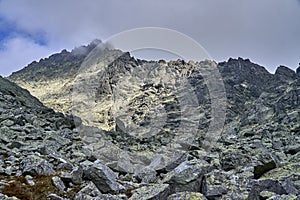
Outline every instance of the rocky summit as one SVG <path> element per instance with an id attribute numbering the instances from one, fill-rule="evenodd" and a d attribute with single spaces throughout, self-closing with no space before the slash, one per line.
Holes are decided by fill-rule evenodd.
<path id="1" fill-rule="evenodd" d="M 31 64 L 7 78 L 0 78 L 0 199 L 42 199 L 65 200 L 69 199 L 82 200 L 88 199 L 175 200 L 203 199 L 214 200 L 228 199 L 269 200 L 300 199 L 300 74 L 284 66 L 279 66 L 274 74 L 269 73 L 265 68 L 246 59 L 239 58 L 220 63 L 208 60 L 199 62 L 179 60 L 175 61 L 148 61 L 136 59 L 129 54 L 109 47 L 96 40 L 89 45 L 76 48 L 70 52 L 64 50 L 47 58 Z"/>

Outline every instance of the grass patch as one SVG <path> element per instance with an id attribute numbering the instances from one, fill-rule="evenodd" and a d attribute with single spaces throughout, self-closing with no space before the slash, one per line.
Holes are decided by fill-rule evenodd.
<path id="1" fill-rule="evenodd" d="M 59 175 L 56 174 L 52 175 L 41 175 L 33 177 L 33 182 L 34 180 L 35 185 L 31 186 L 27 183 L 27 181 L 24 176 L 14 177 L 4 176 L 0 176 L 0 181 L 4 181 L 9 183 L 2 186 L 1 193 L 2 193 L 10 197 L 16 197 L 23 200 L 46 200 L 48 195 L 52 193 L 59 195 L 63 197 L 67 197 L 72 199 L 75 195 L 80 189 L 80 187 L 78 186 L 67 192 L 62 192 L 57 189 L 52 183 L 52 177 L 57 176 Z"/>

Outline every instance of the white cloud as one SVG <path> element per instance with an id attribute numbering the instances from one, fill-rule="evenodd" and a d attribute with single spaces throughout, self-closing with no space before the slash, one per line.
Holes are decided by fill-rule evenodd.
<path id="1" fill-rule="evenodd" d="M 28 46 L 31 45 L 32 50 L 19 48 L 20 52 L 7 45 L 6 52 L 1 51 L 0 54 L 5 56 L 0 58 L 6 59 L 0 63 L 6 63 L 7 71 L 16 71 L 16 66 L 20 67 L 25 65 L 28 60 L 40 59 L 41 52 L 52 53 L 56 50 L 69 49 L 89 42 L 96 38 L 104 40 L 121 31 L 146 26 L 155 26 L 173 29 L 188 35 L 197 41 L 218 61 L 226 60 L 230 57 L 245 57 L 264 65 L 272 72 L 276 66 L 282 64 L 294 68 L 299 64 L 300 42 L 299 38 L 300 32 L 300 11 L 299 0 L 284 1 L 280 0 L 254 0 L 250 1 L 230 0 L 201 0 L 189 0 L 185 1 L 177 0 L 153 0 L 149 1 L 133 0 L 124 1 L 120 0 L 45 0 L 41 1 L 33 0 L 0 0 L 0 16 L 16 24 L 17 28 L 32 35 L 43 33 L 47 43 L 45 47 L 39 45 L 28 39 L 22 38 Z M 26 52 L 30 50 L 32 57 L 26 53 L 28 59 L 23 59 L 24 63 L 15 57 Z M 16 54 L 9 56 L 9 51 Z M 1 68 L 0 74 L 3 73 Z"/>
<path id="2" fill-rule="evenodd" d="M 37 44 L 33 41 L 29 39 L 20 37 L 15 37 L 17 38 L 12 38 L 8 40 L 4 43 L 3 48 L 0 52 L 0 67 L 1 75 L 6 76 L 10 75 L 12 71 L 15 71 L 23 67 L 27 63 L 29 63 L 35 60 L 39 60 L 40 58 L 45 57 L 53 53 L 53 49 L 50 48 L 45 46 L 41 46 Z"/>
<path id="3" fill-rule="evenodd" d="M 26 0 L 22 1 L 14 0 L 4 0 L 0 2 L 0 13 L 7 19 L 13 22 L 15 22 L 18 28 L 29 33 L 33 34 L 41 32 L 45 33 L 48 40 L 49 45 L 54 46 L 59 46 L 63 48 L 70 48 L 70 45 L 80 45 L 88 41 L 95 39 L 95 37 L 103 35 L 103 28 L 101 26 L 105 18 L 103 15 L 103 10 L 101 1 L 82 1 L 76 0 L 72 1 L 68 0 L 64 0 L 60 1 L 56 0 L 46 1 Z"/>

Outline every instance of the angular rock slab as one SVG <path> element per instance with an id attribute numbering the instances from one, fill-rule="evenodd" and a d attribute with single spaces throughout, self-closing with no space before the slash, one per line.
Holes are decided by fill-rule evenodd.
<path id="1" fill-rule="evenodd" d="M 170 186 L 167 184 L 157 184 L 159 185 L 144 186 L 133 191 L 133 195 L 128 199 L 131 200 L 158 200 L 167 199 L 168 195 L 169 197 L 170 190 Z"/>
<path id="2" fill-rule="evenodd" d="M 31 176 L 40 175 L 50 175 L 55 173 L 54 168 L 53 170 L 53 165 L 46 160 L 37 156 L 33 155 L 25 158 L 21 161 L 22 169 L 23 169 L 22 171 L 23 175 L 33 175 Z"/>
<path id="3" fill-rule="evenodd" d="M 246 170 L 239 172 L 231 171 L 227 172 L 218 170 L 214 170 L 204 176 L 203 182 L 202 185 L 202 192 L 207 198 L 212 199 L 221 197 L 225 199 L 247 199 L 251 188 L 251 181 L 250 181 L 253 177 L 253 168 L 245 169 Z"/>
<path id="4" fill-rule="evenodd" d="M 192 160 L 190 161 L 186 161 L 182 163 L 178 166 L 172 171 L 167 174 L 163 181 L 165 183 L 166 183 L 170 184 L 172 193 L 177 192 L 183 192 L 187 191 L 194 192 L 199 192 L 201 188 L 201 182 L 203 178 L 204 174 L 205 174 L 210 171 L 212 167 L 211 166 L 208 162 L 200 160 Z"/>
<path id="5" fill-rule="evenodd" d="M 79 200 L 92 199 L 97 197 L 101 195 L 101 193 L 98 189 L 93 182 L 88 183 L 85 187 L 84 187 L 75 195 L 74 200 Z"/>
<path id="6" fill-rule="evenodd" d="M 169 196 L 167 200 L 207 200 L 207 199 L 204 195 L 200 193 L 190 192 L 179 192 L 181 193 L 176 193 Z"/>
<path id="7" fill-rule="evenodd" d="M 101 192 L 106 193 L 116 194 L 120 192 L 123 188 L 118 182 L 117 184 L 117 177 L 115 173 L 108 167 L 97 160 L 97 161 L 94 162 L 93 166 L 87 169 L 84 173 L 86 177 L 92 181 Z"/>

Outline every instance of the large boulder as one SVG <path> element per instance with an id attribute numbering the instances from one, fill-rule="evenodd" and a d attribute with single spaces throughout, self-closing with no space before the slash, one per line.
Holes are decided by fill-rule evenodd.
<path id="1" fill-rule="evenodd" d="M 116 175 L 110 168 L 103 164 L 98 160 L 94 162 L 93 166 L 84 171 L 84 175 L 93 182 L 100 191 L 104 193 L 109 193 L 116 194 L 120 192 L 123 188 L 117 181 L 117 177 Z"/>
<path id="2" fill-rule="evenodd" d="M 209 199 L 222 198 L 220 197 L 227 199 L 247 199 L 249 194 L 249 191 L 251 187 L 251 179 L 253 179 L 253 169 L 249 168 L 250 169 L 244 169 L 244 171 L 237 172 L 233 170 L 227 172 L 220 170 L 214 170 L 204 176 L 204 178 L 202 186 L 202 193 Z"/>
<path id="3" fill-rule="evenodd" d="M 170 186 L 167 184 L 157 184 L 159 185 L 144 186 L 134 190 L 132 196 L 128 199 L 133 200 L 156 200 L 167 199 L 167 198 L 170 193 Z"/>
<path id="4" fill-rule="evenodd" d="M 22 171 L 23 175 L 33 175 L 31 176 L 40 175 L 50 175 L 55 173 L 55 170 L 53 169 L 53 165 L 46 160 L 40 157 L 35 155 L 32 155 L 25 158 L 21 161 Z"/>
<path id="5" fill-rule="evenodd" d="M 171 193 L 188 191 L 193 192 L 199 192 L 201 189 L 201 182 L 203 178 L 204 175 L 209 172 L 212 168 L 210 164 L 208 162 L 194 159 L 196 160 L 194 160 L 186 161 L 182 163 L 173 170 L 174 171 L 169 172 L 163 180 L 164 183 L 170 184 L 171 192 L 173 192 Z"/>

